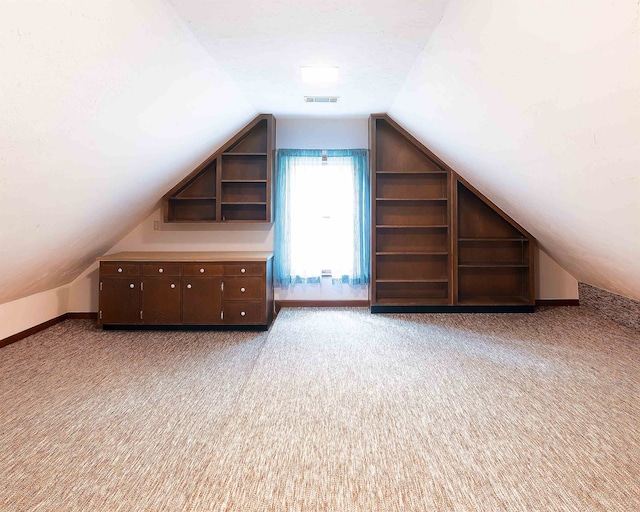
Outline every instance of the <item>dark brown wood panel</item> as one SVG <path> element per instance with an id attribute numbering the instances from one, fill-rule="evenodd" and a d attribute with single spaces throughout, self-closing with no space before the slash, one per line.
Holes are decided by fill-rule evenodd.
<path id="1" fill-rule="evenodd" d="M 248 325 L 257 325 L 265 323 L 265 312 L 264 303 L 260 301 L 224 301 L 224 324 L 239 325 L 245 324 Z"/>
<path id="2" fill-rule="evenodd" d="M 410 255 L 406 254 L 396 255 L 388 255 L 378 256 L 377 261 L 377 278 L 378 282 L 386 280 L 434 280 L 447 281 L 449 273 L 448 268 L 448 254 L 440 255 Z"/>
<path id="3" fill-rule="evenodd" d="M 448 252 L 448 228 L 382 228 L 376 228 L 376 252 L 395 252 L 404 253 L 427 252 Z"/>
<path id="4" fill-rule="evenodd" d="M 241 182 L 232 182 L 224 183 L 222 189 L 222 203 L 233 202 L 251 202 L 266 203 L 267 197 L 267 183 L 265 181 L 257 183 L 251 182 L 247 183 Z"/>
<path id="5" fill-rule="evenodd" d="M 183 187 L 174 197 L 185 199 L 183 198 L 205 197 L 212 198 L 216 196 L 216 160 L 213 160 L 207 167 L 186 184 Z"/>
<path id="6" fill-rule="evenodd" d="M 149 262 L 142 264 L 142 275 L 145 276 L 157 277 L 168 276 L 180 276 L 182 272 L 180 263 L 172 262 Z"/>
<path id="7" fill-rule="evenodd" d="M 165 325 L 178 324 L 182 323 L 181 302 L 181 281 L 179 277 L 154 277 L 144 279 L 142 282 L 141 296 L 142 300 L 142 320 L 144 324 L 156 324 Z"/>
<path id="8" fill-rule="evenodd" d="M 514 303 L 523 303 L 527 304 L 531 302 L 529 286 L 529 269 L 518 267 L 465 267 L 459 269 L 458 275 L 459 289 L 458 295 L 460 304 L 484 304 L 493 303 L 497 304 Z"/>
<path id="9" fill-rule="evenodd" d="M 379 282 L 377 285 L 377 295 L 376 300 L 377 304 L 398 305 L 431 304 L 446 304 L 448 297 L 448 283 L 421 283 L 391 282 Z"/>
<path id="10" fill-rule="evenodd" d="M 458 242 L 458 261 L 460 265 L 489 264 L 514 265 L 529 265 L 529 250 L 528 241 L 523 239 L 522 241 L 482 240 L 462 240 Z"/>
<path id="11" fill-rule="evenodd" d="M 262 120 L 250 131 L 225 151 L 227 153 L 267 153 L 268 149 L 268 127 L 267 120 Z"/>
<path id="12" fill-rule="evenodd" d="M 224 282 L 224 296 L 225 300 L 240 300 L 261 299 L 264 297 L 265 289 L 265 281 L 263 277 L 225 277 Z"/>
<path id="13" fill-rule="evenodd" d="M 408 172 L 441 172 L 444 170 L 429 158 L 417 147 L 400 132 L 393 127 L 384 119 L 377 119 L 375 123 L 376 135 L 376 171 L 383 171 Z"/>
<path id="14" fill-rule="evenodd" d="M 107 278 L 101 277 L 100 285 L 99 308 L 99 320 L 101 323 L 116 324 L 138 324 L 141 322 L 140 315 L 140 283 L 139 278 Z"/>
<path id="15" fill-rule="evenodd" d="M 225 204 L 221 204 L 221 213 L 223 221 L 250 222 L 267 219 L 267 204 L 242 204 L 229 203 Z"/>
<path id="16" fill-rule="evenodd" d="M 109 276 L 118 277 L 140 276 L 140 265 L 136 263 L 120 262 L 101 262 L 100 267 L 100 271 L 101 275 L 107 277 Z"/>
<path id="17" fill-rule="evenodd" d="M 202 277 L 217 276 L 221 276 L 223 272 L 223 264 L 207 263 L 202 262 L 200 263 L 186 263 L 182 264 L 182 270 L 184 276 L 198 276 Z"/>
<path id="18" fill-rule="evenodd" d="M 505 238 L 522 237 L 521 233 L 488 205 L 461 183 L 458 183 L 458 238 Z"/>
<path id="19" fill-rule="evenodd" d="M 183 277 L 183 322 L 186 324 L 208 324 L 213 325 L 222 323 L 221 315 L 222 307 L 222 292 L 221 287 L 222 279 L 219 277 L 194 277 L 191 278 L 187 277 Z"/>
<path id="20" fill-rule="evenodd" d="M 378 173 L 376 178 L 377 182 L 377 197 L 388 199 L 436 199 L 448 197 L 447 182 L 447 178 L 446 174 L 424 174 L 408 173 L 402 174 Z"/>
<path id="21" fill-rule="evenodd" d="M 239 154 L 235 155 L 228 154 L 224 154 L 222 158 L 222 180 L 267 180 L 267 156 Z"/>
<path id="22" fill-rule="evenodd" d="M 376 221 L 377 225 L 412 226 L 423 226 L 444 225 L 448 225 L 448 210 L 446 201 L 413 201 L 377 200 L 376 209 Z"/>
<path id="23" fill-rule="evenodd" d="M 261 263 L 240 263 L 238 264 L 224 264 L 224 276 L 265 276 L 265 264 Z"/>
<path id="24" fill-rule="evenodd" d="M 170 198 L 168 201 L 168 217 L 164 220 L 167 222 L 212 222 L 216 220 L 216 199 L 194 199 Z"/>

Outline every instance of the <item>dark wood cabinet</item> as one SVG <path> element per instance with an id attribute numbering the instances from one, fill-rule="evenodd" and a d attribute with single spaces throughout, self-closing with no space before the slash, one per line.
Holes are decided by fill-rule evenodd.
<path id="1" fill-rule="evenodd" d="M 394 311 L 532 311 L 534 303 L 533 254 L 535 239 L 520 226 L 390 118 L 383 114 L 370 117 L 370 137 L 372 181 L 372 279 L 370 287 L 371 310 L 375 312 Z"/>
<path id="2" fill-rule="evenodd" d="M 165 223 L 273 222 L 273 189 L 276 140 L 275 135 L 275 118 L 271 115 L 264 114 L 258 116 L 233 137 L 165 195 L 162 201 Z"/>
<path id="3" fill-rule="evenodd" d="M 182 320 L 181 301 L 181 292 L 180 279 L 175 277 L 148 277 L 141 280 L 141 319 L 143 324 L 180 324 Z"/>
<path id="4" fill-rule="evenodd" d="M 139 278 L 127 278 L 107 277 L 109 274 L 107 269 L 106 276 L 101 276 L 99 305 L 100 311 L 99 318 L 100 322 L 111 324 L 137 324 L 141 323 L 140 312 L 140 283 Z"/>
<path id="5" fill-rule="evenodd" d="M 121 253 L 100 258 L 100 298 L 99 324 L 103 326 L 152 325 L 156 326 L 189 325 L 232 325 L 268 328 L 273 318 L 273 308 L 272 253 L 241 252 L 237 253 L 168 253 Z"/>
<path id="6" fill-rule="evenodd" d="M 208 324 L 213 325 L 223 323 L 222 310 L 222 277 L 186 277 L 183 281 L 183 322 L 186 324 Z"/>

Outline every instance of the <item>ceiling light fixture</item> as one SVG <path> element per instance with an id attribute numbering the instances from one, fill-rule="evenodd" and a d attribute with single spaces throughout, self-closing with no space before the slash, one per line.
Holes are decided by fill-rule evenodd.
<path id="1" fill-rule="evenodd" d="M 309 84 L 330 84 L 338 81 L 339 67 L 308 67 L 304 66 L 300 68 L 302 81 Z"/>

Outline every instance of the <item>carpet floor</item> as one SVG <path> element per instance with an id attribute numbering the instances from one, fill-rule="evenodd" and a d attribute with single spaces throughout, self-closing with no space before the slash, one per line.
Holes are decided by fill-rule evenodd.
<path id="1" fill-rule="evenodd" d="M 586 308 L 542 308 L 534 314 L 491 315 L 435 314 L 372 315 L 365 309 L 283 309 L 269 332 L 101 331 L 90 321 L 70 320 L 0 350 L 0 511 L 108 510 L 139 511 L 620 511 L 640 511 L 640 334 Z"/>

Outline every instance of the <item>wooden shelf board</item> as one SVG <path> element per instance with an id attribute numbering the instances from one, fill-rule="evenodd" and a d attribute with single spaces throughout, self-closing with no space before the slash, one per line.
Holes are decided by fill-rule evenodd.
<path id="1" fill-rule="evenodd" d="M 230 156 L 262 156 L 266 157 L 268 153 L 250 153 L 230 152 L 225 152 L 221 154 L 225 157 Z"/>
<path id="2" fill-rule="evenodd" d="M 201 219 L 199 220 L 169 220 L 169 223 L 176 223 L 195 224 L 199 224 L 212 223 L 217 222 L 216 219 Z"/>
<path id="3" fill-rule="evenodd" d="M 192 197 L 170 197 L 169 200 L 172 201 L 190 201 L 188 200 L 207 201 L 216 200 L 216 196 L 194 196 Z"/>
<path id="4" fill-rule="evenodd" d="M 524 238 L 474 238 L 462 237 L 457 239 L 460 242 L 528 242 L 528 239 Z"/>
<path id="5" fill-rule="evenodd" d="M 529 268 L 529 264 L 515 263 L 493 263 L 473 262 L 471 263 L 458 264 L 458 268 Z"/>
<path id="6" fill-rule="evenodd" d="M 434 305 L 449 305 L 449 297 L 444 297 L 442 298 L 419 298 L 411 299 L 407 298 L 385 299 L 378 299 L 371 303 L 373 305 L 378 305 L 383 306 L 387 305 L 392 306 L 411 306 Z"/>
<path id="7" fill-rule="evenodd" d="M 445 202 L 449 199 L 445 197 L 443 198 L 376 198 L 376 201 L 385 201 L 406 202 Z"/>
<path id="8" fill-rule="evenodd" d="M 235 201 L 233 202 L 221 202 L 221 205 L 225 206 L 226 205 L 265 205 L 268 203 L 264 202 L 239 202 Z"/>
<path id="9" fill-rule="evenodd" d="M 268 180 L 264 179 L 255 179 L 257 180 L 251 179 L 223 179 L 222 178 L 221 183 L 262 183 L 266 184 Z"/>
<path id="10" fill-rule="evenodd" d="M 448 283 L 449 281 L 446 277 L 444 278 L 422 279 L 376 279 L 376 283 Z"/>
<path id="11" fill-rule="evenodd" d="M 448 225 L 444 224 L 445 225 L 376 225 L 376 228 L 389 229 L 448 229 Z"/>
<path id="12" fill-rule="evenodd" d="M 380 252 L 376 252 L 376 256 L 437 256 L 448 256 L 449 253 L 445 251 L 417 251 L 413 252 L 409 251 L 384 251 Z"/>
<path id="13" fill-rule="evenodd" d="M 427 175 L 446 175 L 448 171 L 441 170 L 443 171 L 395 171 L 383 170 L 379 170 L 375 173 L 385 175 L 412 175 L 416 174 Z"/>
<path id="14" fill-rule="evenodd" d="M 473 297 L 463 298 L 458 300 L 458 305 L 513 305 L 511 304 L 523 305 L 530 304 L 527 298 L 520 296 L 479 296 L 477 297 Z"/>

